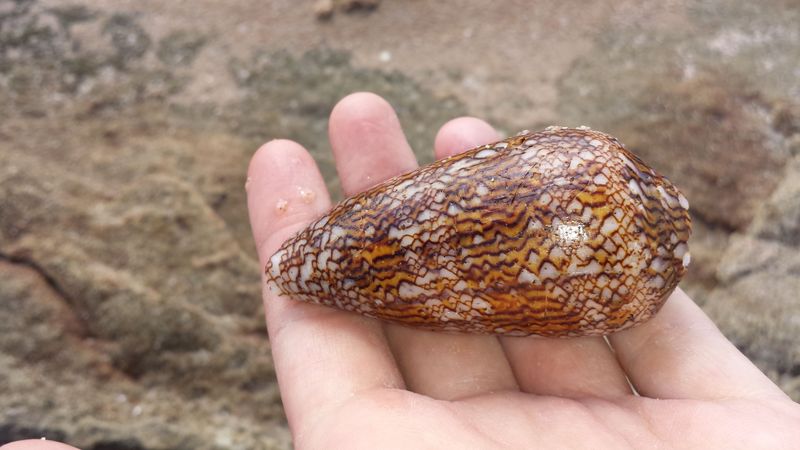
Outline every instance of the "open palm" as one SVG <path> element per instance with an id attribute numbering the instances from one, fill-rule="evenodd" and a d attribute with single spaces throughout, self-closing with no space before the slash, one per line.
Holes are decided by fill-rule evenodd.
<path id="1" fill-rule="evenodd" d="M 727 341 L 699 308 L 680 289 L 674 293 L 658 316 L 642 326 L 613 335 L 608 342 L 601 338 L 552 339 L 517 338 L 437 333 L 401 327 L 274 295 L 265 289 L 264 298 L 271 345 L 285 409 L 297 448 L 477 448 L 786 448 L 800 445 L 800 409 Z M 248 199 L 251 222 L 262 265 L 284 240 L 330 209 L 330 198 L 314 161 L 298 143 L 278 139 L 263 146 L 252 159 L 248 175 Z M 417 164 L 392 108 L 376 95 L 362 93 L 349 96 L 337 105 L 330 118 L 330 139 L 343 189 L 349 196 L 385 179 L 416 168 Z M 472 117 L 453 120 L 441 129 L 434 145 L 437 159 L 499 138 L 490 125 Z"/>

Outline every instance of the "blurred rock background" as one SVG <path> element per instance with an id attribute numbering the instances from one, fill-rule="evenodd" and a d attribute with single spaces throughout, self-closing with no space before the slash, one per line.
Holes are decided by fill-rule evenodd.
<path id="1" fill-rule="evenodd" d="M 94 450 L 177 449 L 282 449 L 290 447 L 261 314 L 259 272 L 247 222 L 243 189 L 248 158 L 262 142 L 278 136 L 298 140 L 313 152 L 336 196 L 339 192 L 327 147 L 326 118 L 335 101 L 355 90 L 370 90 L 385 96 L 395 106 L 421 161 L 430 161 L 434 133 L 446 120 L 466 113 L 488 119 L 506 134 L 553 124 L 586 125 L 612 133 L 676 183 L 690 199 L 695 226 L 690 274 L 683 284 L 728 336 L 796 400 L 800 399 L 800 26 L 800 4 L 794 0 L 748 1 L 505 1 L 449 0 L 437 2 L 313 1 L 0 0 L 0 442 L 42 435 Z"/>

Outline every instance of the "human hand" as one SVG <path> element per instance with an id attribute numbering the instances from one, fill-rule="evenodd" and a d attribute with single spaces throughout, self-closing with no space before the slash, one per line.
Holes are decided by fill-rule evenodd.
<path id="1" fill-rule="evenodd" d="M 25 440 L 19 441 L 0 446 L 0 450 L 79 450 L 74 447 L 54 441 L 41 439 L 29 439 Z"/>
<path id="2" fill-rule="evenodd" d="M 800 445 L 800 406 L 792 401 L 729 342 L 685 293 L 677 289 L 657 316 L 642 326 L 609 336 L 613 351 L 602 338 L 546 339 L 436 333 L 387 324 L 342 311 L 292 300 L 263 290 L 271 346 L 285 410 L 297 448 L 663 448 L 785 448 Z M 278 139 L 266 144 L 253 156 L 248 173 L 248 201 L 251 223 L 262 267 L 281 243 L 332 207 L 325 185 L 311 156 L 297 143 Z M 418 167 L 393 110 L 384 100 L 372 94 L 358 93 L 343 99 L 332 111 L 329 126 L 330 139 L 343 189 L 349 196 L 393 176 Z M 499 139 L 490 125 L 475 118 L 460 118 L 445 124 L 436 137 L 435 152 L 438 158 Z M 633 393 L 627 379 L 639 394 Z"/>
<path id="3" fill-rule="evenodd" d="M 800 408 L 745 358 L 683 292 L 677 289 L 657 316 L 641 326 L 610 336 L 613 352 L 602 338 L 542 339 L 436 333 L 377 322 L 357 315 L 276 296 L 265 290 L 264 300 L 272 350 L 285 409 L 297 448 L 463 448 L 800 448 Z M 264 145 L 253 158 L 249 169 L 248 198 L 251 222 L 262 266 L 282 242 L 332 206 L 323 181 L 310 155 L 295 142 L 277 140 Z M 394 175 L 414 169 L 417 165 L 391 106 L 377 96 L 361 93 L 347 97 L 336 106 L 330 119 L 330 137 L 344 191 L 351 195 Z M 435 143 L 437 159 L 499 138 L 486 122 L 462 117 L 442 126 Z M 65 450 L 74 448 L 50 441 L 32 440 L 3 445 L 2 450 Z M 633 395 L 627 378 L 640 395 Z"/>

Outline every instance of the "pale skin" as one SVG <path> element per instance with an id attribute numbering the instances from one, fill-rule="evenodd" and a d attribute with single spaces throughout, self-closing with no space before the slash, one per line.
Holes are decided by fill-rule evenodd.
<path id="1" fill-rule="evenodd" d="M 684 292 L 677 289 L 657 316 L 643 325 L 608 337 L 612 350 L 602 338 L 546 339 L 436 333 L 386 324 L 350 313 L 304 303 L 263 290 L 272 353 L 289 426 L 297 449 L 380 449 L 607 448 L 800 448 L 800 408 L 732 345 Z M 303 147 L 293 141 L 275 140 L 263 145 L 252 158 L 248 172 L 248 206 L 261 267 L 282 242 L 331 208 L 330 197 L 313 159 Z M 331 114 L 329 128 L 330 142 L 345 195 L 355 194 L 387 178 L 418 167 L 391 105 L 374 94 L 356 93 L 340 101 Z M 435 157 L 441 158 L 500 138 L 488 123 L 469 117 L 452 120 L 441 128 L 435 140 Z M 67 447 L 44 447 L 41 440 L 4 445 L 3 450 L 62 449 Z M 286 200 L 286 209 L 275 207 Z"/>

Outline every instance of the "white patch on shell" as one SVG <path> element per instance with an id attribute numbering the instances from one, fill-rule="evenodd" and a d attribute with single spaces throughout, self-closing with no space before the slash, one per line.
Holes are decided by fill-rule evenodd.
<path id="1" fill-rule="evenodd" d="M 531 231 L 540 230 L 544 228 L 542 223 L 537 219 L 533 218 L 530 218 L 528 223 L 527 225 L 527 229 Z"/>
<path id="2" fill-rule="evenodd" d="M 566 258 L 566 254 L 562 248 L 558 246 L 554 246 L 552 250 L 550 251 L 549 256 L 551 258 L 555 260 L 558 260 Z"/>
<path id="3" fill-rule="evenodd" d="M 602 272 L 603 268 L 596 260 L 592 260 L 584 266 L 578 267 L 577 261 L 573 260 L 569 267 L 567 269 L 567 273 L 574 275 L 594 275 L 598 274 Z"/>
<path id="4" fill-rule="evenodd" d="M 610 235 L 619 228 L 619 224 L 612 216 L 608 216 L 604 221 L 601 227 L 600 231 L 603 235 L 608 236 Z"/>
<path id="5" fill-rule="evenodd" d="M 662 273 L 666 266 L 667 266 L 667 262 L 663 259 L 659 257 L 657 257 L 652 260 L 650 264 L 650 268 L 654 270 L 657 273 Z"/>
<path id="6" fill-rule="evenodd" d="M 553 264 L 549 262 L 544 262 L 540 269 L 539 274 L 542 278 L 549 279 L 555 279 L 561 274 Z"/>
<path id="7" fill-rule="evenodd" d="M 599 185 L 606 185 L 608 182 L 608 178 L 602 173 L 598 173 L 593 179 L 594 184 Z"/>
<path id="8" fill-rule="evenodd" d="M 679 193 L 678 198 L 679 203 L 682 208 L 686 210 L 689 210 L 689 203 L 685 196 L 684 195 Z"/>
<path id="9" fill-rule="evenodd" d="M 393 190 L 397 192 L 405 192 L 414 184 L 414 180 L 410 179 L 408 179 L 393 187 Z"/>
<path id="10" fill-rule="evenodd" d="M 668 193 L 666 191 L 660 184 L 656 188 L 661 197 L 666 203 L 669 208 L 675 208 L 680 203 L 677 199 Z"/>
<path id="11" fill-rule="evenodd" d="M 417 217 L 417 221 L 422 222 L 429 220 L 433 217 L 433 211 L 429 209 L 424 209 L 419 213 Z"/>
<path id="12" fill-rule="evenodd" d="M 454 173 L 452 174 L 458 173 L 475 165 L 482 161 L 474 159 L 469 158 L 465 158 L 457 161 L 451 164 L 445 169 L 447 173 Z"/>
<path id="13" fill-rule="evenodd" d="M 593 248 L 587 245 L 582 245 L 577 249 L 575 253 L 578 257 L 579 258 L 583 260 L 586 260 L 590 258 L 594 255 L 595 251 Z"/>
<path id="14" fill-rule="evenodd" d="M 584 159 L 581 158 L 582 154 L 578 156 L 574 156 L 570 161 L 569 168 L 570 172 L 576 170 L 579 166 L 585 162 Z"/>
<path id="15" fill-rule="evenodd" d="M 641 198 L 643 197 L 643 193 L 638 182 L 634 179 L 630 179 L 628 185 L 629 183 L 629 188 L 632 194 L 637 196 Z"/>
<path id="16" fill-rule="evenodd" d="M 314 270 L 312 264 L 315 258 L 311 255 L 306 257 L 304 263 L 301 267 L 300 272 L 300 282 L 304 283 L 311 279 L 312 274 Z"/>
<path id="17" fill-rule="evenodd" d="M 585 225 L 581 223 L 561 223 L 555 224 L 555 220 L 554 220 L 556 235 L 559 242 L 570 245 L 584 241 L 589 237 L 585 229 Z"/>
<path id="18" fill-rule="evenodd" d="M 396 227 L 390 227 L 388 235 L 389 239 L 400 239 L 405 236 L 415 236 L 420 234 L 420 227 L 417 225 L 413 225 L 407 228 L 399 229 Z"/>
<path id="19" fill-rule="evenodd" d="M 642 176 L 644 175 L 636 164 L 632 161 L 626 156 L 620 152 L 619 156 L 623 161 L 623 163 L 627 166 L 636 174 L 641 178 L 645 178 Z"/>
<path id="20" fill-rule="evenodd" d="M 479 297 L 477 297 L 472 300 L 471 306 L 474 309 L 480 310 L 485 313 L 492 313 L 492 307 L 490 303 Z"/>
<path id="21" fill-rule="evenodd" d="M 442 312 L 440 319 L 443 321 L 455 320 L 459 320 L 463 317 L 458 313 L 454 311 L 447 309 Z"/>
<path id="22" fill-rule="evenodd" d="M 323 227 L 327 224 L 329 220 L 329 216 L 326 215 L 319 219 L 313 226 L 315 229 L 319 229 Z M 360 210 L 360 205 L 361 204 L 357 205 Z"/>
<path id="23" fill-rule="evenodd" d="M 582 212 L 583 208 L 583 204 L 577 199 L 578 198 L 574 199 L 568 204 L 566 208 L 568 213 L 572 213 L 576 214 Z"/>
<path id="24" fill-rule="evenodd" d="M 665 283 L 665 281 L 663 277 L 659 276 L 653 276 L 648 282 L 649 285 L 656 289 L 660 289 L 664 287 Z"/>
<path id="25" fill-rule="evenodd" d="M 534 274 L 526 269 L 522 269 L 518 277 L 518 281 L 521 283 L 541 284 L 541 280 Z"/>
<path id="26" fill-rule="evenodd" d="M 422 276 L 417 276 L 415 280 L 416 285 L 423 286 L 438 278 L 439 274 L 437 270 L 429 270 Z"/>
<path id="27" fill-rule="evenodd" d="M 405 282 L 401 282 L 399 286 L 398 293 L 400 297 L 405 300 L 410 300 L 418 297 L 426 292 L 425 289 L 411 283 Z"/>
<path id="28" fill-rule="evenodd" d="M 493 149 L 485 149 L 478 152 L 474 155 L 474 158 L 483 159 L 491 157 L 497 155 L 497 151 Z"/>
<path id="29" fill-rule="evenodd" d="M 681 243 L 677 245 L 676 246 L 674 250 L 674 257 L 678 259 L 682 259 L 686 253 L 688 249 L 688 247 L 685 243 Z"/>
<path id="30" fill-rule="evenodd" d="M 270 259 L 270 274 L 272 278 L 278 278 L 280 274 L 280 263 L 283 256 L 285 255 L 286 251 L 282 249 L 273 254 Z"/>
<path id="31" fill-rule="evenodd" d="M 459 280 L 453 287 L 454 290 L 457 291 L 462 291 L 466 289 L 467 287 L 467 283 L 463 280 Z"/>
<path id="32" fill-rule="evenodd" d="M 440 277 L 444 278 L 445 279 L 451 279 L 453 280 L 458 279 L 458 276 L 453 272 L 447 269 L 440 269 Z"/>
<path id="33" fill-rule="evenodd" d="M 448 205 L 447 212 L 450 216 L 455 216 L 459 213 L 463 212 L 463 209 L 457 204 L 453 202 L 452 202 Z"/>
<path id="34" fill-rule="evenodd" d="M 333 226 L 330 231 L 330 236 L 329 241 L 332 243 L 336 242 L 339 239 L 345 236 L 347 232 L 346 231 L 343 227 L 335 226 Z"/>
<path id="35" fill-rule="evenodd" d="M 534 266 L 535 267 L 539 265 L 540 259 L 539 254 L 535 251 L 531 251 L 528 256 L 527 261 L 530 266 Z"/>

